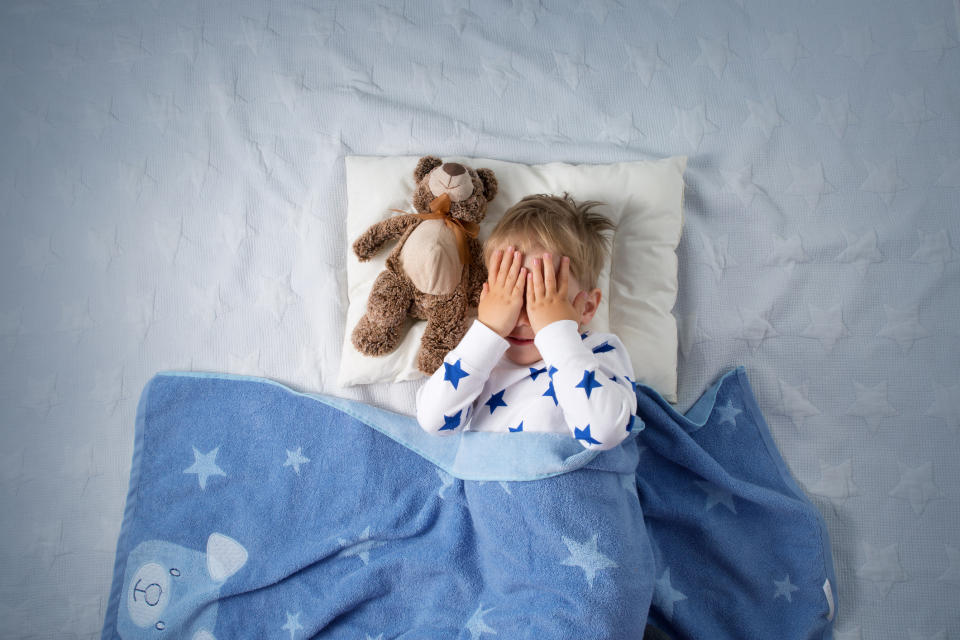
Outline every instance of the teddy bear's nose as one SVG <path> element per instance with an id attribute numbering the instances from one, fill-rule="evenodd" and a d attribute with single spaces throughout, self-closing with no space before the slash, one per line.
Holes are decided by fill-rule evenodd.
<path id="1" fill-rule="evenodd" d="M 444 172 L 451 176 L 457 176 L 467 172 L 463 165 L 456 163 L 445 163 L 442 168 L 443 168 Z"/>

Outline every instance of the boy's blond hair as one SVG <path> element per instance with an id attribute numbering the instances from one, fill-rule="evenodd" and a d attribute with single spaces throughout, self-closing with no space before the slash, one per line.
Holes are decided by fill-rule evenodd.
<path id="1" fill-rule="evenodd" d="M 539 246 L 556 256 L 557 264 L 560 256 L 569 256 L 571 273 L 576 277 L 583 289 L 588 290 L 595 288 L 606 257 L 609 253 L 612 240 L 608 232 L 612 233 L 617 227 L 608 217 L 591 210 L 604 204 L 596 201 L 576 202 L 565 192 L 562 197 L 544 194 L 527 196 L 508 209 L 492 231 L 484 246 L 485 263 L 489 264 L 489 257 L 492 250 L 509 242 L 525 253 Z"/>

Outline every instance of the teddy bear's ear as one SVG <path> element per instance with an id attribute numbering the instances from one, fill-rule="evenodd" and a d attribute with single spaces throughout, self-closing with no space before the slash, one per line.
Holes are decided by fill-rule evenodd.
<path id="1" fill-rule="evenodd" d="M 442 160 L 434 156 L 430 156 L 429 155 L 420 158 L 414 171 L 414 178 L 416 183 L 418 183 L 431 171 L 442 164 Z"/>
<path id="2" fill-rule="evenodd" d="M 488 202 L 493 200 L 498 191 L 498 182 L 494 173 L 493 170 L 486 168 L 481 168 L 476 171 L 483 185 L 485 198 Z"/>

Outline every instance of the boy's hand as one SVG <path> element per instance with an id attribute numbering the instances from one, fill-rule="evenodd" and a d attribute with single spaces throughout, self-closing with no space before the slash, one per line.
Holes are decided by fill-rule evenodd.
<path id="1" fill-rule="evenodd" d="M 493 254 L 488 270 L 488 280 L 484 283 L 480 296 L 478 308 L 478 320 L 502 337 L 509 335 L 515 327 L 524 302 L 524 289 L 527 272 L 521 265 L 523 261 L 523 254 L 509 246 L 506 251 L 500 249 Z"/>
<path id="2" fill-rule="evenodd" d="M 526 296 L 526 310 L 531 327 L 535 333 L 555 321 L 569 319 L 579 323 L 580 314 L 577 308 L 585 294 L 581 291 L 573 302 L 568 300 L 569 267 L 569 258 L 565 256 L 561 259 L 561 264 L 558 283 L 556 277 L 551 254 L 544 254 L 542 259 L 535 259 L 533 270 L 527 277 Z"/>

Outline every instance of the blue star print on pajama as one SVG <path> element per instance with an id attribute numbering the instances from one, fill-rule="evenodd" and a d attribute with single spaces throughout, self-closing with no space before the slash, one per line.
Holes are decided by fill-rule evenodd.
<path id="1" fill-rule="evenodd" d="M 574 428 L 574 434 L 575 438 L 592 444 L 602 444 L 601 442 L 593 438 L 590 433 L 590 426 L 589 424 L 583 429 Z"/>
<path id="2" fill-rule="evenodd" d="M 585 370 L 582 380 L 576 386 L 576 388 L 583 388 L 588 398 L 590 397 L 592 389 L 601 387 L 602 385 L 595 380 L 596 373 L 593 371 L 589 371 Z"/>
<path id="3" fill-rule="evenodd" d="M 449 381 L 455 390 L 458 388 L 461 379 L 470 375 L 461 368 L 461 360 L 458 359 L 454 365 L 444 362 L 444 367 L 445 371 L 444 376 L 444 380 Z"/>
<path id="4" fill-rule="evenodd" d="M 492 395 L 489 400 L 485 404 L 485 406 L 489 406 L 491 415 L 498 407 L 506 407 L 507 403 L 503 401 L 503 397 L 505 392 L 505 389 Z"/>
<path id="5" fill-rule="evenodd" d="M 462 411 L 458 411 L 457 413 L 452 416 L 444 415 L 444 426 L 440 428 L 441 431 L 446 430 L 452 430 L 457 428 L 460 424 L 460 418 Z"/>
<path id="6" fill-rule="evenodd" d="M 417 392 L 417 421 L 427 432 L 445 436 L 465 430 L 511 433 L 544 431 L 568 435 L 585 447 L 604 449 L 615 447 L 634 430 L 631 418 L 636 408 L 636 396 L 632 387 L 614 383 L 611 379 L 625 379 L 634 374 L 626 351 L 617 337 L 611 334 L 578 334 L 576 322 L 564 320 L 552 323 L 538 332 L 533 342 L 544 359 L 535 363 L 516 364 L 504 356 L 510 343 L 478 321 L 473 324 L 457 347 L 447 354 L 443 364 Z"/>

